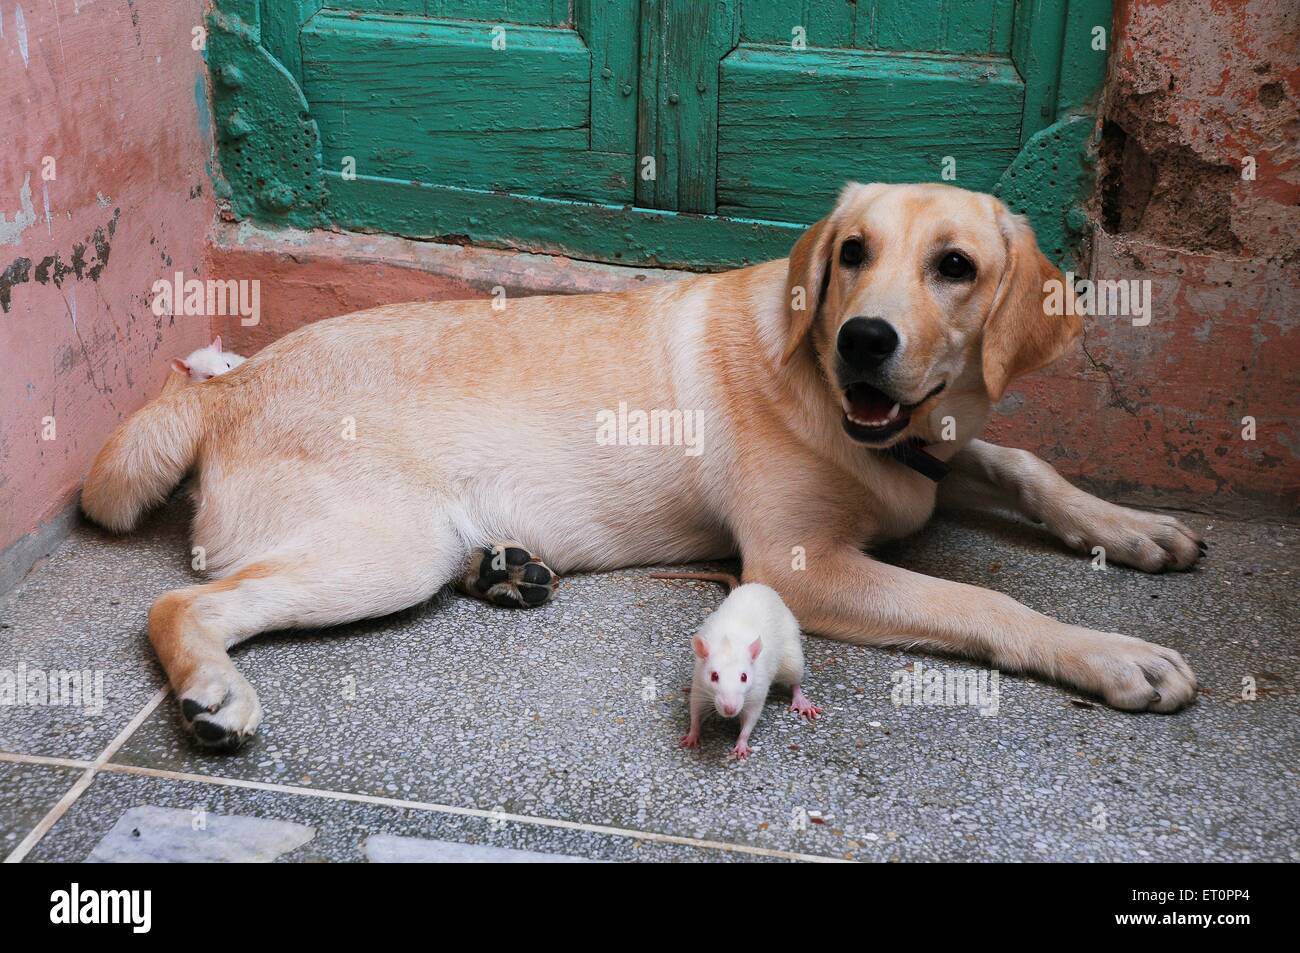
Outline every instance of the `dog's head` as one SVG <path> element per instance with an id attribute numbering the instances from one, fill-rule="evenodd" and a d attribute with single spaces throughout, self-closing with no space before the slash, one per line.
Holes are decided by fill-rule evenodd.
<path id="1" fill-rule="evenodd" d="M 1011 379 L 1052 362 L 1068 348 L 1082 330 L 1077 314 L 1047 314 L 1045 283 L 1063 276 L 1041 253 L 1030 225 L 991 196 L 942 185 L 866 185 L 848 184 L 830 215 L 810 227 L 791 250 L 787 283 L 788 332 L 783 362 L 810 345 L 843 411 L 843 428 L 854 441 L 881 448 L 915 435 L 931 442 L 940 437 L 929 426 L 937 408 L 960 416 L 962 406 L 982 407 L 1001 398 Z"/>

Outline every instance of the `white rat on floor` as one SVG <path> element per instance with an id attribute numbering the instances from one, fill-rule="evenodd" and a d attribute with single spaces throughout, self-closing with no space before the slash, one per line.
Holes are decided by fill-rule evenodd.
<path id="1" fill-rule="evenodd" d="M 699 743 L 701 721 L 709 703 L 724 719 L 742 715 L 740 736 L 733 749 L 734 756 L 745 759 L 751 752 L 747 741 L 756 724 L 773 682 L 791 687 L 793 694 L 791 710 L 812 721 L 822 712 L 801 692 L 804 664 L 798 621 L 774 589 L 758 583 L 740 584 L 735 577 L 725 573 L 664 573 L 651 576 L 660 579 L 693 579 L 723 583 L 730 590 L 726 601 L 708 618 L 693 639 L 695 662 L 690 697 L 690 728 L 679 744 L 695 748 Z"/>
<path id="2" fill-rule="evenodd" d="M 211 345 L 194 351 L 185 360 L 173 359 L 172 363 L 173 369 L 189 376 L 191 381 L 199 382 L 224 373 L 242 364 L 246 359 L 236 353 L 222 350 L 221 338 L 218 334 Z"/>

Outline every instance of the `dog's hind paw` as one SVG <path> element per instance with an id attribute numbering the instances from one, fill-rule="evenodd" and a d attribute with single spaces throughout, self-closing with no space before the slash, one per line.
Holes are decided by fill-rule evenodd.
<path id="1" fill-rule="evenodd" d="M 474 549 L 458 585 L 460 591 L 498 606 L 510 608 L 528 608 L 542 605 L 552 597 L 559 584 L 559 577 L 535 555 L 513 542 L 503 542 Z"/>
<path id="2" fill-rule="evenodd" d="M 182 715 L 187 728 L 203 747 L 226 753 L 234 752 L 245 744 L 256 732 L 264 716 L 256 691 L 237 670 L 230 666 L 228 671 L 213 671 L 209 674 L 201 673 L 179 694 Z"/>

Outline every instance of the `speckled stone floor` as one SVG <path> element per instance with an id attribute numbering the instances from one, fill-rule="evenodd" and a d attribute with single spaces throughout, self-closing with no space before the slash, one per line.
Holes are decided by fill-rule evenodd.
<path id="1" fill-rule="evenodd" d="M 569 578 L 552 604 L 529 611 L 503 610 L 450 594 L 398 615 L 328 631 L 264 636 L 237 650 L 237 663 L 260 692 L 267 718 L 256 742 L 233 757 L 204 754 L 185 738 L 143 632 L 148 605 L 163 590 L 189 583 L 186 504 L 174 500 L 131 536 L 115 538 L 84 526 L 0 604 L 0 689 L 5 673 L 86 670 L 103 675 L 103 694 L 82 705 L 0 705 L 0 856 L 37 861 L 112 856 L 111 832 L 124 816 L 222 818 L 273 820 L 294 834 L 279 861 L 464 857 L 536 859 L 559 855 L 597 860 L 775 860 L 817 857 L 863 860 L 1300 860 L 1300 643 L 1297 639 L 1300 528 L 1188 515 L 1210 542 L 1210 557 L 1193 573 L 1155 577 L 1120 568 L 1098 571 L 1034 527 L 990 515 L 946 518 L 879 556 L 916 570 L 994 588 L 1069 621 L 1165 643 L 1185 653 L 1202 682 L 1199 703 L 1175 716 L 1123 715 L 1060 687 L 1001 673 L 996 714 L 967 705 L 893 705 L 895 675 L 911 666 L 953 673 L 976 669 L 972 663 L 807 639 L 808 693 L 827 710 L 815 726 L 799 722 L 773 697 L 754 735 L 755 755 L 742 764 L 725 758 L 735 727 L 711 724 L 698 751 L 679 750 L 691 663 L 687 637 L 723 596 L 713 585 L 658 582 L 639 570 Z M 212 830 L 268 828 L 242 820 L 210 825 Z"/>

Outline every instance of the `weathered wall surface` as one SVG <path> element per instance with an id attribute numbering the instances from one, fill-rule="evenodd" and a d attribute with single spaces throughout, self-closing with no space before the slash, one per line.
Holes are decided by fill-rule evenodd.
<path id="1" fill-rule="evenodd" d="M 55 533 L 49 522 L 65 513 L 94 454 L 114 425 L 160 390 L 170 359 L 205 343 L 207 318 L 156 318 L 146 302 L 153 282 L 178 270 L 197 275 L 213 210 L 208 164 L 210 152 L 204 64 L 191 44 L 193 28 L 202 23 L 202 0 L 0 0 L 0 307 L 0 554 L 0 585 L 38 556 Z"/>
<path id="2" fill-rule="evenodd" d="M 1086 322 L 1085 347 L 1079 354 L 1025 384 L 1004 406 L 994 431 L 1003 439 L 1040 450 L 1068 474 L 1122 499 L 1208 510 L 1294 517 L 1300 509 L 1300 117 L 1300 6 L 1290 0 L 1252 0 L 1248 2 L 1131 0 L 1116 5 L 1114 44 L 1104 102 L 1100 176 L 1092 210 L 1096 221 L 1090 278 L 1149 281 L 1152 295 L 1150 324 L 1136 327 L 1127 317 L 1093 317 Z M 1255 440 L 1244 439 L 1245 418 L 1254 418 Z"/>
<path id="3" fill-rule="evenodd" d="M 285 229 L 266 230 L 247 224 L 220 223 L 213 229 L 207 262 L 208 273 L 254 277 L 260 281 L 261 319 L 254 325 L 237 315 L 213 316 L 213 329 L 222 335 L 224 347 L 248 355 L 306 323 L 380 305 L 412 301 L 457 300 L 503 294 L 509 297 L 544 294 L 575 294 L 625 290 L 653 282 L 678 279 L 686 272 L 621 267 L 551 256 L 413 241 L 394 236 Z"/>

